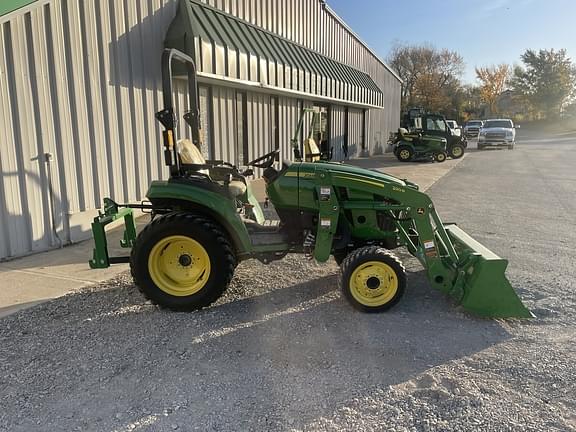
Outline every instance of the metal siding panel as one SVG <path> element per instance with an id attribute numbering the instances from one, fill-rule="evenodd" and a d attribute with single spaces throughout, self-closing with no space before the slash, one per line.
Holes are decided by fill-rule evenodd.
<path id="1" fill-rule="evenodd" d="M 160 150 L 162 140 L 160 132 L 160 128 L 154 116 L 155 112 L 159 110 L 159 91 L 156 77 L 160 76 L 160 66 L 158 62 L 158 55 L 162 49 L 161 39 L 162 35 L 156 32 L 156 27 L 150 18 L 158 13 L 159 7 L 156 0 L 148 0 L 142 3 L 141 17 L 142 41 L 142 53 L 141 57 L 142 63 L 143 89 L 142 88 L 144 104 L 143 118 L 145 138 L 145 152 L 147 159 L 147 180 L 146 184 L 152 180 L 160 178 L 163 170 L 162 166 L 163 155 Z"/>
<path id="2" fill-rule="evenodd" d="M 13 111 L 19 109 L 13 104 L 18 101 L 14 98 L 14 90 L 16 86 L 14 74 L 11 70 L 13 63 L 11 54 L 13 50 L 13 40 L 11 23 L 6 23 L 1 27 L 0 43 L 0 94 L 3 110 L 0 111 L 0 135 L 2 139 L 0 143 L 4 147 L 0 153 L 0 165 L 2 176 L 2 201 L 1 209 L 3 237 L 6 241 L 3 250 L 3 256 L 12 256 L 24 253 L 28 250 L 27 238 L 28 230 L 25 219 L 21 217 L 23 213 L 23 205 L 20 195 L 22 190 L 16 153 L 17 146 L 14 134 L 14 118 Z"/>
<path id="3" fill-rule="evenodd" d="M 148 147 L 152 143 L 146 142 L 144 133 L 145 123 L 143 116 L 145 103 L 142 97 L 144 87 L 142 65 L 142 55 L 144 51 L 141 38 L 141 27 L 137 9 L 137 2 L 126 0 L 126 10 L 125 21 L 127 32 L 126 36 L 128 41 L 129 51 L 129 75 L 128 80 L 129 88 L 130 110 L 132 141 L 129 151 L 133 151 L 135 176 L 133 180 L 136 190 L 135 197 L 130 199 L 137 200 L 144 196 L 148 188 L 149 182 L 145 175 L 147 166 L 146 157 Z"/>
<path id="4" fill-rule="evenodd" d="M 50 26 L 49 22 L 50 16 L 49 5 L 31 11 L 30 31 L 27 36 L 30 40 L 34 49 L 34 57 L 32 62 L 35 74 L 34 80 L 35 100 L 34 119 L 37 130 L 37 153 L 40 158 L 39 163 L 42 187 L 43 213 L 35 215 L 35 217 L 42 217 L 45 230 L 46 243 L 39 248 L 42 249 L 61 244 L 61 239 L 65 237 L 63 216 L 63 199 L 59 192 L 61 187 L 59 179 L 58 164 L 54 158 L 57 157 L 57 150 L 55 122 L 54 97 L 52 86 L 53 81 L 50 75 L 50 64 L 52 56 L 48 48 L 48 39 L 51 35 L 49 31 Z M 52 160 L 46 160 L 43 156 L 50 153 Z"/>
<path id="5" fill-rule="evenodd" d="M 114 71 L 113 75 L 115 80 L 119 82 L 115 86 L 115 93 L 119 134 L 119 144 L 121 151 L 121 162 L 126 166 L 122 171 L 122 177 L 124 185 L 124 201 L 127 202 L 136 200 L 136 191 L 134 179 L 136 173 L 134 167 L 134 156 L 133 151 L 130 151 L 132 147 L 132 121 L 130 111 L 130 90 L 128 86 L 122 85 L 122 81 L 130 77 L 130 72 L 128 59 L 130 54 L 129 42 L 125 34 L 126 31 L 124 17 L 125 13 L 123 1 L 115 1 L 110 3 L 111 9 L 112 43 Z"/>
<path id="6" fill-rule="evenodd" d="M 21 217 L 26 224 L 20 226 L 26 230 L 24 237 L 27 243 L 21 244 L 21 247 L 25 247 L 30 250 L 40 250 L 45 239 L 44 227 L 42 221 L 43 208 L 41 191 L 44 186 L 40 175 L 39 164 L 41 163 L 36 146 L 37 138 L 37 126 L 35 120 L 39 116 L 35 111 L 37 107 L 34 101 L 31 76 L 31 67 L 29 55 L 33 55 L 33 49 L 30 45 L 26 28 L 29 24 L 30 13 L 18 16 L 13 22 L 12 35 L 12 72 L 14 76 L 11 101 L 13 120 L 12 125 L 16 147 L 16 156 L 22 211 Z M 25 118 L 29 121 L 20 121 Z"/>
<path id="7" fill-rule="evenodd" d="M 98 45 L 100 76 L 100 98 L 103 109 L 103 116 L 101 126 L 104 133 L 104 142 L 100 144 L 106 147 L 108 171 L 108 189 L 112 199 L 122 201 L 126 195 L 122 166 L 123 162 L 122 152 L 118 143 L 119 132 L 117 114 L 118 110 L 115 89 L 107 83 L 112 82 L 114 75 L 113 71 L 114 59 L 113 48 L 110 44 L 112 40 L 112 32 L 109 14 L 110 8 L 110 0 L 96 2 L 96 19 L 98 35 Z"/>
<path id="8" fill-rule="evenodd" d="M 101 89 L 104 85 L 100 79 L 99 67 L 98 32 L 96 25 L 96 12 L 94 0 L 84 0 L 80 4 L 80 17 L 84 31 L 82 35 L 83 52 L 92 54 L 83 56 L 86 83 L 85 88 L 87 101 L 89 137 L 88 145 L 90 151 L 93 170 L 94 194 L 94 200 L 88 205 L 93 209 L 95 204 L 101 202 L 104 196 L 110 196 L 108 180 L 109 176 L 107 162 L 107 147 L 105 143 L 105 134 L 102 127 L 104 123 Z"/>
<path id="9" fill-rule="evenodd" d="M 93 178 L 94 178 L 90 161 L 90 155 L 87 107 L 85 95 L 85 78 L 83 61 L 84 51 L 81 42 L 82 33 L 79 20 L 78 0 L 62 1 L 62 11 L 64 27 L 64 48 L 66 55 L 71 114 L 71 123 L 73 142 L 69 143 L 75 147 L 76 159 L 75 173 L 76 177 L 73 181 L 77 181 L 79 185 L 79 205 L 70 209 L 74 213 L 81 212 L 89 209 L 94 201 Z"/>

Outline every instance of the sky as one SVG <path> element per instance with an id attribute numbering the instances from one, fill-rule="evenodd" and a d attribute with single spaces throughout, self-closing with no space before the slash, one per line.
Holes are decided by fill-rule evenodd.
<path id="1" fill-rule="evenodd" d="M 576 63 L 576 0 L 388 0 L 327 0 L 328 5 L 384 60 L 394 43 L 429 43 L 439 48 L 447 48 L 461 53 L 466 63 L 466 70 L 463 79 L 466 83 L 475 83 L 475 67 L 504 63 L 521 64 L 520 56 L 527 48 L 536 49 L 565 48 L 572 59 Z"/>

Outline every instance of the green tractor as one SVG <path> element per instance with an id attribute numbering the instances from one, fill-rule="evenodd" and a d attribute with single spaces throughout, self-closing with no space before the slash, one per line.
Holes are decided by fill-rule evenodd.
<path id="1" fill-rule="evenodd" d="M 439 137 L 430 136 L 419 133 L 409 133 L 405 128 L 399 128 L 398 133 L 392 134 L 388 143 L 393 146 L 393 151 L 398 160 L 402 162 L 421 161 L 428 161 L 445 162 L 447 158 L 447 153 L 446 149 L 447 143 L 446 139 Z"/>
<path id="2" fill-rule="evenodd" d="M 456 159 L 462 158 L 465 153 L 467 146 L 467 141 L 466 137 L 460 136 L 453 130 L 449 126 L 444 116 L 439 114 L 429 113 L 420 108 L 411 108 L 402 117 L 401 125 L 412 134 L 420 134 L 429 137 L 445 138 L 446 142 L 446 151 L 449 158 Z"/>
<path id="3" fill-rule="evenodd" d="M 455 225 L 443 224 L 430 198 L 411 182 L 377 172 L 325 161 L 308 162 L 299 160 L 278 164 L 279 151 L 275 150 L 253 161 L 244 171 L 225 162 L 204 160 L 197 148 L 200 144 L 198 100 L 195 65 L 191 58 L 176 50 L 166 50 L 163 55 L 163 87 L 165 108 L 156 115 L 164 127 L 165 162 L 170 167 L 170 179 L 152 182 L 147 193 L 148 204 L 118 204 L 106 198 L 104 212 L 94 220 L 92 227 L 96 246 L 90 265 L 94 268 L 105 268 L 114 263 L 129 262 L 134 281 L 146 298 L 159 305 L 177 311 L 191 311 L 208 306 L 220 297 L 228 286 L 239 262 L 252 258 L 268 263 L 281 259 L 289 253 L 305 254 L 319 262 L 326 262 L 333 255 L 341 265 L 340 285 L 344 296 L 351 304 L 362 311 L 375 312 L 387 310 L 399 301 L 405 292 L 407 281 L 404 265 L 392 251 L 403 246 L 422 263 L 432 286 L 452 296 L 468 310 L 482 316 L 499 317 L 531 317 L 503 274 L 508 263 L 480 244 Z M 190 142 L 177 140 L 175 111 L 172 102 L 172 64 L 175 60 L 184 65 L 188 71 L 190 110 L 184 117 L 192 132 Z M 279 220 L 266 220 L 247 180 L 255 167 L 262 168 L 268 196 L 278 215 Z M 109 257 L 104 226 L 122 217 L 126 223 L 122 246 L 132 249 L 129 257 Z M 151 212 L 151 220 L 136 237 L 132 209 L 144 209 Z"/>

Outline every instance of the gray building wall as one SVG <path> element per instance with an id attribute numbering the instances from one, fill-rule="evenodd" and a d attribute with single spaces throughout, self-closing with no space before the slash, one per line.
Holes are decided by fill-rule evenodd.
<path id="1" fill-rule="evenodd" d="M 41 0 L 0 18 L 0 259 L 41 251 L 86 238 L 89 234 L 90 223 L 106 195 L 120 202 L 137 202 L 143 198 L 150 181 L 168 176 L 162 162 L 160 128 L 154 117 L 161 104 L 159 60 L 164 36 L 176 10 L 176 0 Z M 207 3 L 370 74 L 385 94 L 385 109 L 370 110 L 365 124 L 362 110 L 341 105 L 331 106 L 331 131 L 337 159 L 343 159 L 342 146 L 347 130 L 349 147 L 356 150 L 348 156 L 358 155 L 363 142 L 371 153 L 383 151 L 389 131 L 399 127 L 400 82 L 329 9 L 325 9 L 318 0 L 212 0 Z M 203 84 L 200 93 L 205 153 L 237 163 L 237 92 L 234 88 Z M 272 132 L 271 96 L 264 93 L 246 92 L 249 158 L 254 158 L 270 150 L 276 143 Z M 302 106 L 310 106 L 312 102 L 278 95 L 278 143 L 285 158 L 291 156 L 290 141 Z M 179 83 L 179 110 L 186 110 L 184 87 Z"/>

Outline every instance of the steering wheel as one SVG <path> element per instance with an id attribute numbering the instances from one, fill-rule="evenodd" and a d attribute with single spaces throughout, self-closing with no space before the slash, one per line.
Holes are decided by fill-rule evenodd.
<path id="1" fill-rule="evenodd" d="M 252 161 L 247 164 L 249 166 L 253 166 L 253 167 L 266 169 L 272 166 L 276 160 L 276 156 L 279 154 L 280 150 L 275 150 L 271 152 L 270 152 L 259 158 Z"/>

